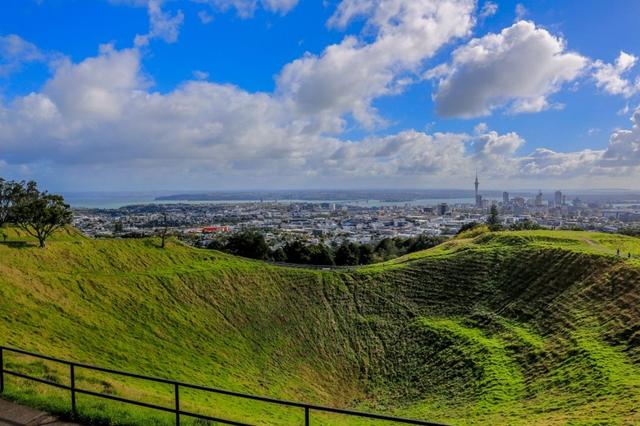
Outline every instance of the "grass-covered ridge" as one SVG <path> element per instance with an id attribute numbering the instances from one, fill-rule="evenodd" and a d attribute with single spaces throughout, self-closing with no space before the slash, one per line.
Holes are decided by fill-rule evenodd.
<path id="1" fill-rule="evenodd" d="M 536 231 L 493 233 L 453 240 L 433 249 L 351 271 L 323 271 L 283 268 L 170 242 L 163 251 L 154 240 L 88 240 L 70 229 L 56 236 L 44 251 L 35 247 L 11 229 L 10 244 L 0 244 L 0 342 L 69 359 L 190 382 L 277 397 L 396 414 L 458 424 L 471 423 L 640 423 L 640 292 L 640 239 L 597 233 Z M 301 412 L 187 391 L 183 408 L 260 424 L 292 424 L 302 420 Z M 80 372 L 80 386 L 171 406 L 173 396 L 167 387 Z M 149 424 L 149 416 L 168 424 L 173 418 L 81 396 L 78 404 L 85 415 L 126 424 Z M 68 395 L 9 378 L 8 392 L 14 398 L 54 410 L 68 409 Z M 65 382 L 68 371 L 40 361 L 10 355 L 9 367 Z M 315 424 L 346 424 L 345 417 L 320 417 Z M 615 256 L 619 247 L 624 258 Z"/>

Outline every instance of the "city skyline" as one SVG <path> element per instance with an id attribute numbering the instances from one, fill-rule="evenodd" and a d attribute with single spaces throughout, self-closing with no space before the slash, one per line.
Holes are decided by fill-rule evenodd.
<path id="1" fill-rule="evenodd" d="M 261 189 L 372 188 L 468 188 L 477 168 L 484 188 L 510 191 L 541 190 L 637 190 L 640 176 L 640 68 L 636 43 L 640 33 L 632 18 L 640 13 L 640 4 L 588 2 L 429 0 L 347 0 L 324 2 L 289 0 L 164 1 L 160 0 L 112 0 L 97 2 L 5 1 L 0 20 L 0 174 L 8 179 L 34 179 L 52 191 L 200 191 Z"/>

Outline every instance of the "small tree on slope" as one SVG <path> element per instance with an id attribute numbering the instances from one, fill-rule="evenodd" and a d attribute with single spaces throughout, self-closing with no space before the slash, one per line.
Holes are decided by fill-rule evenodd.
<path id="1" fill-rule="evenodd" d="M 41 248 L 45 247 L 46 241 L 56 230 L 72 222 L 72 212 L 69 206 L 64 201 L 63 197 L 59 195 L 50 194 L 45 191 L 41 193 L 34 182 L 29 182 L 25 188 L 22 188 L 15 204 L 12 208 L 11 214 L 15 223 L 18 227 L 37 239 Z"/>
<path id="2" fill-rule="evenodd" d="M 494 203 L 491 207 L 491 208 L 489 216 L 487 220 L 487 224 L 492 231 L 496 231 L 501 229 L 501 222 L 500 220 L 497 206 Z"/>

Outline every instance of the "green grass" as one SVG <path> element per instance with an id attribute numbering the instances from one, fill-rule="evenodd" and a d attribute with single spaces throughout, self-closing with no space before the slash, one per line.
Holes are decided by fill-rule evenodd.
<path id="1" fill-rule="evenodd" d="M 57 234 L 44 251 L 16 229 L 5 229 L 10 241 L 0 244 L 0 343 L 86 363 L 199 384 L 293 400 L 462 424 L 628 424 L 640 422 L 640 312 L 640 239 L 599 233 L 540 231 L 486 233 L 453 240 L 435 248 L 383 263 L 346 271 L 321 271 L 278 267 L 213 251 L 193 249 L 172 240 L 163 251 L 155 240 L 91 240 L 70 229 Z M 257 424 L 302 424 L 302 411 L 228 397 L 185 391 L 182 396 L 184 409 Z M 80 370 L 79 387 L 168 406 L 174 401 L 170 387 Z M 172 416 L 80 395 L 79 410 L 85 422 L 126 425 L 171 424 Z M 63 414 L 70 410 L 67 393 L 9 377 L 6 397 Z M 67 384 L 68 369 L 24 356 L 7 355 L 8 368 Z M 340 416 L 314 414 L 315 424 L 372 424 Z M 630 260 L 616 256 L 617 249 L 636 256 Z"/>

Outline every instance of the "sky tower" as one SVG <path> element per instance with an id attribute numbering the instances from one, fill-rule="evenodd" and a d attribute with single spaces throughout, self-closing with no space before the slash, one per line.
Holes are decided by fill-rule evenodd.
<path id="1" fill-rule="evenodd" d="M 481 201 L 480 203 L 479 192 L 479 182 L 478 177 L 477 170 L 476 168 L 475 187 L 475 203 L 479 208 Z"/>

